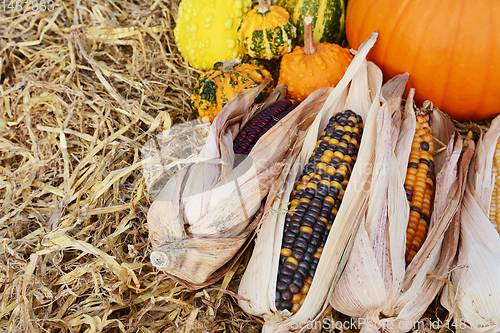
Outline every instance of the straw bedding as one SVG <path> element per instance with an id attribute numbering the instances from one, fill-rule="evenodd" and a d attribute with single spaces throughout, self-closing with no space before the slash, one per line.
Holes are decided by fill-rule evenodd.
<path id="1" fill-rule="evenodd" d="M 0 168 L 0 332 L 259 332 L 262 320 L 247 315 L 236 304 L 236 289 L 252 249 L 243 253 L 238 264 L 219 283 L 197 291 L 189 290 L 168 278 L 150 264 L 146 213 L 154 197 L 144 176 L 142 148 L 160 133 L 174 125 L 194 119 L 187 102 L 192 84 L 199 73 L 184 62 L 172 40 L 179 0 L 151 0 L 147 1 L 115 0 L 64 1 L 54 0 L 52 11 L 34 10 L 32 0 L 19 11 L 0 7 Z M 448 313 L 437 305 L 429 309 L 428 320 L 443 319 Z M 333 320 L 343 320 L 342 316 L 329 308 L 324 316 Z"/>

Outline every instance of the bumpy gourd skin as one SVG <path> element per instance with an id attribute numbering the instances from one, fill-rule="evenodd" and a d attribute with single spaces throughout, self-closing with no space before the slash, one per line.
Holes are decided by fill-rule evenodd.
<path id="1" fill-rule="evenodd" d="M 306 55 L 303 47 L 296 46 L 292 52 L 283 56 L 281 63 L 280 74 L 278 83 L 288 85 L 287 93 L 287 97 L 301 101 L 308 97 L 314 91 L 322 87 L 330 86 L 334 87 L 340 81 L 352 60 L 352 56 L 348 49 L 342 47 L 336 44 L 324 43 L 316 45 L 317 50 L 314 54 Z"/>
<path id="2" fill-rule="evenodd" d="M 223 63 L 219 62 L 214 65 L 213 69 L 202 74 L 195 82 L 192 93 L 190 97 L 190 105 L 194 114 L 198 117 L 209 117 L 211 122 L 224 106 L 241 90 L 269 79 L 269 82 L 261 93 L 256 97 L 256 103 L 261 102 L 271 93 L 274 88 L 274 83 L 272 79 L 272 75 L 264 68 L 256 64 L 256 61 L 240 61 L 242 62 L 234 66 L 234 71 L 226 74 L 223 70 Z"/>
<path id="3" fill-rule="evenodd" d="M 182 0 L 179 6 L 178 17 L 174 31 L 175 41 L 184 59 L 194 68 L 202 70 L 210 69 L 216 62 L 223 61 L 235 58 L 242 58 L 243 54 L 243 50 L 239 42 L 237 34 L 237 30 L 241 23 L 243 17 L 250 9 L 252 4 L 250 0 Z"/>
<path id="4" fill-rule="evenodd" d="M 277 6 L 264 7 L 259 5 L 254 7 L 243 20 L 238 32 L 239 39 L 246 53 L 253 58 L 268 59 L 278 58 L 292 50 L 296 36 L 296 27 L 291 23 L 289 14 L 284 8 Z"/>

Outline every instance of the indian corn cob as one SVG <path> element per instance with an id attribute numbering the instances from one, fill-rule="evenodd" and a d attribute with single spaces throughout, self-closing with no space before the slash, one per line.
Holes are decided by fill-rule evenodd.
<path id="1" fill-rule="evenodd" d="M 417 121 L 416 128 L 409 159 L 407 172 L 404 186 L 410 207 L 410 215 L 407 229 L 405 258 L 407 265 L 411 262 L 423 243 L 427 235 L 433 198 L 435 189 L 435 167 L 433 157 L 434 149 L 432 131 L 429 122 L 429 114 L 417 115 Z"/>
<path id="2" fill-rule="evenodd" d="M 500 195 L 499 191 L 500 181 L 500 174 L 499 176 L 500 168 L 500 137 L 496 145 L 492 167 L 492 174 L 494 175 L 494 179 L 493 190 L 491 200 L 489 217 L 490 221 L 494 226 L 496 230 L 500 233 L 500 209 L 498 209 L 500 206 Z"/>
<path id="3" fill-rule="evenodd" d="M 275 300 L 277 309 L 297 312 L 304 301 L 312 282 L 323 248 L 340 205 L 354 165 L 358 151 L 363 128 L 362 118 L 349 109 L 338 113 L 332 117 L 322 133 L 312 154 L 292 192 L 288 211 L 285 222 L 280 259 Z"/>
<path id="4" fill-rule="evenodd" d="M 241 130 L 233 141 L 233 150 L 235 154 L 248 155 L 260 137 L 264 134 L 281 119 L 284 117 L 298 105 L 293 100 L 282 100 L 274 102 L 254 116 Z"/>

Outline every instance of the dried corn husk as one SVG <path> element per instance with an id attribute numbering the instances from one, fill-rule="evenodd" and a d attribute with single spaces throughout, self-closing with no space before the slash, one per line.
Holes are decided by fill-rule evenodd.
<path id="1" fill-rule="evenodd" d="M 405 269 L 405 246 L 406 232 L 409 216 L 409 205 L 406 198 L 404 187 L 406 172 L 416 121 L 413 105 L 414 90 L 411 90 L 403 111 L 396 105 L 391 110 L 389 102 L 379 125 L 382 131 L 379 136 L 386 139 L 386 145 L 377 146 L 377 150 L 384 150 L 376 164 L 370 190 L 370 197 L 364 221 L 358 232 L 354 241 L 354 248 L 342 275 L 329 299 L 333 308 L 357 319 L 362 331 L 367 332 L 371 331 L 404 332 L 417 328 L 416 324 L 443 286 L 443 282 L 439 279 L 428 278 L 428 274 L 442 276 L 448 273 L 456 252 L 458 242 L 459 218 L 459 208 L 463 195 L 468 167 L 474 148 L 472 142 L 462 155 L 463 146 L 461 137 L 448 117 L 427 103 L 427 111 L 431 112 L 431 122 L 434 137 L 437 141 L 434 159 L 437 174 L 435 199 L 427 238 L 410 265 Z M 384 90 L 382 96 L 386 97 L 389 90 Z"/>
<path id="2" fill-rule="evenodd" d="M 172 176 L 184 166 L 189 163 L 193 163 L 206 142 L 210 129 L 210 123 L 198 118 L 191 121 L 187 121 L 171 127 L 170 122 L 164 125 L 165 129 L 154 138 L 148 141 L 141 149 L 143 161 L 143 174 L 147 190 L 150 196 L 156 197 Z"/>
<path id="3" fill-rule="evenodd" d="M 489 129 L 480 139 L 471 166 L 462 206 L 459 252 L 457 258 L 456 267 L 451 276 L 454 293 L 447 284 L 441 298 L 442 305 L 454 314 L 456 328 L 472 332 L 500 332 L 500 284 L 497 279 L 500 274 L 500 236 L 489 220 L 490 203 L 496 175 L 492 171 L 493 158 L 497 142 L 500 135 L 500 116 L 493 120 Z"/>
<path id="4" fill-rule="evenodd" d="M 285 332 L 294 331 L 315 318 L 326 308 L 328 293 L 336 276 L 342 269 L 342 263 L 350 249 L 350 241 L 355 233 L 365 209 L 368 193 L 364 188 L 368 183 L 374 162 L 375 142 L 377 141 L 376 122 L 382 78 L 381 70 L 372 63 L 365 60 L 366 55 L 375 42 L 377 34 L 375 32 L 360 48 L 339 84 L 335 87 L 305 135 L 299 137 L 290 158 L 277 181 L 270 191 L 265 207 L 261 225 L 259 229 L 254 250 L 240 284 L 238 293 L 243 298 L 238 302 L 245 312 L 265 318 L 263 332 Z M 351 173 L 350 183 L 355 183 L 347 186 L 342 203 L 330 232 L 330 236 L 326 242 L 310 289 L 301 308 L 293 316 L 287 311 L 278 311 L 274 303 L 280 249 L 284 223 L 291 191 L 297 178 L 315 146 L 319 135 L 331 116 L 335 113 L 345 109 L 351 109 L 363 117 L 365 126 L 356 164 Z"/>
<path id="5" fill-rule="evenodd" d="M 257 112 L 259 108 L 250 108 L 254 100 L 265 85 L 243 90 L 229 102 L 214 120 L 205 144 L 195 159 L 197 162 L 187 164 L 172 177 L 154 200 L 148 212 L 148 227 L 153 250 L 150 257 L 153 265 L 189 288 L 196 289 L 213 283 L 222 277 L 232 266 L 237 259 L 236 254 L 247 241 L 257 226 L 258 220 L 254 218 L 260 207 L 262 201 L 282 169 L 299 132 L 304 131 L 311 123 L 328 96 L 331 88 L 321 89 L 314 93 L 262 136 L 250 154 L 238 166 L 234 167 L 235 155 L 232 148 L 232 141 L 245 121 L 249 119 L 248 113 Z"/>

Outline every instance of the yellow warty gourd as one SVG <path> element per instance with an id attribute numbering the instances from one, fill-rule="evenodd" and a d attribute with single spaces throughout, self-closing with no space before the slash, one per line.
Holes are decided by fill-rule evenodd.
<path id="1" fill-rule="evenodd" d="M 243 57 L 243 52 L 238 39 L 237 30 L 241 22 L 243 17 L 250 9 L 252 4 L 251 0 L 184 0 L 179 4 L 178 17 L 174 31 L 175 41 L 183 57 L 192 67 L 202 70 L 206 70 L 212 67 L 216 62 Z"/>

